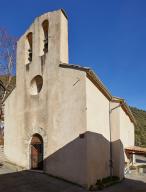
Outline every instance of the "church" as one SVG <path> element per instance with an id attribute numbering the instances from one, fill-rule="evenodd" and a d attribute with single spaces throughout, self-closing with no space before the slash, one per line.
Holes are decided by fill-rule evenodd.
<path id="1" fill-rule="evenodd" d="M 92 69 L 68 63 L 68 18 L 64 10 L 56 10 L 58 11 L 49 12 L 37 18 L 17 42 L 16 82 L 16 86 L 5 102 L 5 111 L 4 150 L 7 160 L 27 170 L 37 170 L 59 178 L 61 178 L 88 188 L 96 183 L 97 179 L 101 179 L 110 176 L 118 176 L 121 180 L 124 176 L 125 163 L 130 162 L 125 153 L 125 147 L 134 146 L 134 127 L 136 123 L 130 109 L 124 100 L 120 98 L 112 96 L 106 87 Z"/>

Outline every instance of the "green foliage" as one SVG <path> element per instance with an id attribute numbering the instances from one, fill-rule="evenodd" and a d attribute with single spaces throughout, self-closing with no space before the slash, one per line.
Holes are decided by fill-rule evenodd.
<path id="1" fill-rule="evenodd" d="M 134 107 L 130 107 L 131 110 L 137 122 L 137 126 L 135 128 L 135 145 L 137 146 L 146 147 L 146 111 L 138 109 Z"/>

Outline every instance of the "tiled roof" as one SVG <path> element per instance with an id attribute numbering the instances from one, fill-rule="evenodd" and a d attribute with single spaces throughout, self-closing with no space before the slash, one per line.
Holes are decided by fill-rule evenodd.
<path id="1" fill-rule="evenodd" d="M 136 146 L 132 146 L 130 147 L 126 147 L 125 150 L 129 153 L 133 153 L 142 154 L 146 154 L 146 148 Z"/>

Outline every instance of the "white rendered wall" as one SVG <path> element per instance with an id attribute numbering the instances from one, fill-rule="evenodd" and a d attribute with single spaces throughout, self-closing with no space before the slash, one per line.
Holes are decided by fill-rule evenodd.
<path id="1" fill-rule="evenodd" d="M 131 146 L 134 146 L 135 141 L 134 136 L 134 125 L 131 121 L 129 117 L 122 108 L 120 111 L 120 138 L 123 144 L 124 148 Z"/>
<path id="2" fill-rule="evenodd" d="M 88 173 L 88 180 L 89 184 L 91 184 L 95 183 L 97 179 L 100 179 L 109 176 L 109 172 L 110 170 L 109 166 L 110 152 L 110 140 L 109 119 L 109 101 L 95 85 L 87 78 L 86 79 L 86 97 L 87 105 L 86 103 L 87 109 L 87 132 L 88 130 L 87 139 L 87 155 L 88 163 L 87 167 Z"/>

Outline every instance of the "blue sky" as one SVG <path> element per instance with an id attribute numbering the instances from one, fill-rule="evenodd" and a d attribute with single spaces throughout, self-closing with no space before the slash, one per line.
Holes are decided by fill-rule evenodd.
<path id="1" fill-rule="evenodd" d="M 1 2 L 0 11 L 0 27 L 4 27 L 13 35 L 19 36 L 24 33 L 28 26 L 31 24 L 35 17 L 40 15 L 46 12 L 62 8 L 65 10 L 69 18 L 69 51 L 70 63 L 91 67 L 97 74 L 111 92 L 113 95 L 125 98 L 128 104 L 146 110 L 146 10 L 146 0 L 35 0 L 12 0 L 14 1 L 6 0 Z"/>

